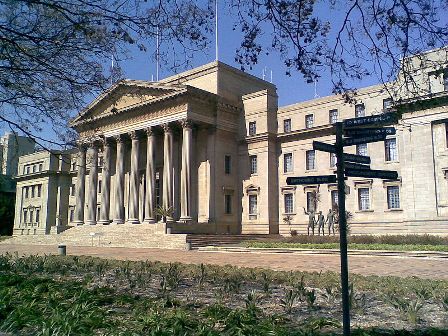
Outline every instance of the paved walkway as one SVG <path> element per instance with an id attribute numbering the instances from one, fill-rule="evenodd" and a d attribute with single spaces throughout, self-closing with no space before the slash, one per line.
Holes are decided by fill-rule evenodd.
<path id="1" fill-rule="evenodd" d="M 131 260 L 146 260 L 166 262 L 175 262 L 201 264 L 199 263 L 222 265 L 230 264 L 242 267 L 259 267 L 277 270 L 318 271 L 330 271 L 339 272 L 339 255 L 318 255 L 314 254 L 306 255 L 258 253 L 222 252 L 208 252 L 150 249 L 140 248 L 84 247 L 69 247 L 66 252 L 70 255 L 86 255 L 112 259 Z M 351 273 L 366 275 L 397 276 L 415 276 L 423 278 L 442 279 L 448 280 L 448 261 L 444 259 L 418 258 L 412 257 L 370 256 L 349 256 L 349 268 Z M 16 245 L 0 244 L 0 255 L 7 252 L 23 254 L 57 254 L 57 246 L 27 245 Z"/>

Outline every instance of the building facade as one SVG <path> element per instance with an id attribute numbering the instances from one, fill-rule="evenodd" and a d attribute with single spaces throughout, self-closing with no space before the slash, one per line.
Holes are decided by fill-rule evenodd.
<path id="1" fill-rule="evenodd" d="M 335 157 L 328 153 L 313 151 L 312 140 L 334 143 L 334 123 L 344 119 L 384 113 L 392 108 L 400 113 L 402 119 L 395 125 L 396 135 L 389 137 L 383 142 L 347 147 L 346 152 L 371 156 L 371 169 L 398 170 L 399 180 L 347 179 L 347 209 L 353 213 L 351 224 L 352 233 L 423 233 L 448 234 L 448 73 L 431 62 L 419 61 L 418 66 L 425 89 L 409 95 L 410 90 L 385 90 L 403 82 L 399 74 L 396 82 L 359 89 L 355 103 L 349 104 L 340 96 L 330 96 L 279 108 L 275 85 L 219 62 L 215 62 L 156 82 L 122 80 L 98 97 L 70 123 L 79 134 L 79 149 L 72 153 L 38 153 L 20 158 L 16 210 L 15 234 L 33 234 L 57 232 L 74 225 L 119 225 L 124 223 L 150 225 L 161 220 L 161 213 L 166 213 L 168 226 L 175 232 L 289 234 L 293 230 L 305 234 L 308 218 L 305 211 L 316 210 L 325 213 L 337 202 L 336 185 L 287 186 L 286 177 L 333 174 L 335 170 Z M 25 167 L 41 163 L 43 167 L 34 177 Z M 39 217 L 29 221 L 30 209 L 36 205 L 40 206 Z M 40 196 L 28 197 L 34 186 L 40 184 Z M 422 58 L 429 60 L 434 56 L 433 51 Z M 24 225 L 30 223 L 33 229 L 25 229 Z M 435 56 L 447 51 L 435 51 Z"/>

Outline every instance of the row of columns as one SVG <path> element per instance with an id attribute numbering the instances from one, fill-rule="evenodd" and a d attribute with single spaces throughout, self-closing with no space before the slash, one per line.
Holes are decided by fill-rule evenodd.
<path id="1" fill-rule="evenodd" d="M 124 202 L 124 182 L 125 138 L 123 135 L 103 139 L 103 164 L 101 202 L 99 220 L 97 216 L 98 154 L 98 142 L 90 143 L 92 154 L 89 176 L 89 189 L 87 193 L 87 201 L 88 207 L 86 217 L 84 222 L 86 163 L 86 154 L 88 147 L 83 143 L 79 149 L 76 189 L 76 204 L 74 220 L 74 224 L 81 225 L 85 223 L 90 225 L 115 223 L 113 224 L 121 224 L 125 223 Z M 191 221 L 191 176 L 192 154 L 192 127 L 189 121 L 185 120 L 181 122 L 183 131 L 181 175 L 181 221 Z M 155 198 L 155 157 L 156 139 L 152 126 L 146 130 L 147 149 L 146 172 L 146 195 L 144 205 L 144 223 L 154 223 L 156 219 L 154 208 Z M 128 223 L 139 224 L 139 171 L 140 139 L 138 131 L 133 131 L 128 134 L 131 139 L 131 156 L 129 202 Z M 164 134 L 163 179 L 163 208 L 173 210 L 173 135 L 171 126 L 166 123 L 163 127 Z M 112 144 L 116 143 L 115 182 L 115 202 L 113 208 L 113 217 L 110 219 L 110 180 Z M 174 220 L 168 216 L 167 221 Z"/>

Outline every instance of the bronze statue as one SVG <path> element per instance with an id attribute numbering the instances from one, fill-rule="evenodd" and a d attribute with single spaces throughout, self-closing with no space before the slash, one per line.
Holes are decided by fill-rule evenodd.
<path id="1" fill-rule="evenodd" d="M 310 232 L 309 233 L 311 227 L 312 230 L 312 235 L 314 235 L 314 231 L 316 222 L 315 217 L 315 211 L 313 210 L 312 209 L 309 213 L 303 206 L 304 212 L 305 214 L 309 216 L 309 221 L 307 229 L 307 233 L 309 236 Z"/>
<path id="2" fill-rule="evenodd" d="M 328 232 L 329 236 L 332 230 L 333 234 L 334 236 L 335 234 L 335 214 L 333 210 L 331 209 L 330 208 L 327 215 L 326 224 L 328 221 Z"/>
<path id="3" fill-rule="evenodd" d="M 320 232 L 322 228 L 322 234 L 324 237 L 324 232 L 325 218 L 321 211 L 319 211 L 317 219 L 318 229 L 318 235 L 320 235 Z"/>

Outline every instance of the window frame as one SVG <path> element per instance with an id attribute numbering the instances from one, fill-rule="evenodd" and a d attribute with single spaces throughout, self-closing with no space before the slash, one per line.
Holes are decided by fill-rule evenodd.
<path id="1" fill-rule="evenodd" d="M 294 194 L 291 192 L 288 192 L 284 193 L 284 213 L 287 214 L 295 214 L 294 199 Z M 290 201 L 286 199 L 290 197 Z M 287 203 L 290 202 L 290 204 Z"/>
<path id="2" fill-rule="evenodd" d="M 365 104 L 363 103 L 357 103 L 359 104 L 355 104 L 355 118 L 365 117 L 366 115 L 366 111 Z M 358 113 L 362 111 L 362 113 L 360 114 Z M 359 108 L 363 107 L 362 108 L 362 109 Z"/>
<path id="3" fill-rule="evenodd" d="M 339 109 L 333 109 L 329 110 L 329 124 L 335 124 L 338 120 L 339 115 L 338 110 Z M 333 120 L 333 115 L 335 112 L 335 120 Z"/>
<path id="4" fill-rule="evenodd" d="M 360 187 L 357 189 L 358 195 L 358 210 L 361 211 L 370 211 L 372 210 L 371 201 L 371 188 L 367 187 Z M 367 207 L 364 208 L 363 205 L 362 195 L 362 191 L 367 191 Z"/>
<path id="5" fill-rule="evenodd" d="M 224 194 L 224 214 L 227 215 L 231 215 L 232 213 L 232 195 L 230 194 Z"/>
<path id="6" fill-rule="evenodd" d="M 306 171 L 312 171 L 316 170 L 316 151 L 314 150 L 307 150 L 305 154 L 306 156 L 305 160 L 306 166 Z M 312 163 L 312 167 L 311 167 L 309 159 L 309 155 L 311 155 L 312 153 L 313 158 Z"/>
<path id="7" fill-rule="evenodd" d="M 312 196 L 314 194 L 318 192 L 315 190 L 311 190 L 313 191 L 306 191 L 306 208 L 307 212 L 316 211 L 317 207 L 317 202 L 315 198 L 316 197 Z M 313 201 L 311 197 L 314 197 L 314 199 Z"/>
<path id="8" fill-rule="evenodd" d="M 248 212 L 249 216 L 257 216 L 258 214 L 258 195 L 256 194 L 249 194 L 248 197 Z M 255 200 L 255 206 L 253 209 L 252 205 L 251 200 Z"/>
<path id="9" fill-rule="evenodd" d="M 230 175 L 231 173 L 231 155 L 227 154 L 225 154 L 224 159 L 224 172 L 226 175 Z"/>
<path id="10" fill-rule="evenodd" d="M 258 169 L 258 160 L 257 155 L 251 155 L 249 156 L 250 174 L 253 175 L 257 175 Z"/>
<path id="11" fill-rule="evenodd" d="M 368 144 L 366 143 L 364 144 L 357 144 L 356 147 L 356 154 L 362 156 L 369 156 L 368 153 Z M 362 153 L 362 151 L 358 150 L 362 147 L 360 146 L 365 146 L 365 153 Z"/>
<path id="12" fill-rule="evenodd" d="M 389 138 L 385 140 L 384 141 L 384 146 L 385 154 L 384 159 L 385 157 L 385 162 L 398 162 L 399 159 L 398 156 L 397 139 L 395 138 Z M 395 143 L 394 144 L 394 146 L 392 148 L 390 145 L 391 142 Z M 391 149 L 393 148 L 393 152 Z"/>
<path id="13" fill-rule="evenodd" d="M 283 120 L 283 129 L 284 133 L 288 133 L 292 131 L 292 122 L 291 118 L 287 118 Z"/>
<path id="14" fill-rule="evenodd" d="M 390 185 L 386 186 L 386 194 L 387 206 L 388 210 L 400 210 L 401 208 L 400 189 L 401 188 L 397 185 Z M 393 189 L 397 191 L 395 192 L 398 194 L 395 195 L 396 199 L 394 200 L 390 198 L 390 194 L 389 191 Z M 396 200 L 398 202 L 398 206 L 393 206 L 393 204 Z"/>
<path id="15" fill-rule="evenodd" d="M 256 121 L 250 121 L 248 124 L 248 134 L 249 136 L 253 136 L 257 134 L 256 125 Z"/>
<path id="16" fill-rule="evenodd" d="M 337 164 L 337 158 L 336 153 L 329 153 L 330 168 L 336 168 Z"/>
<path id="17" fill-rule="evenodd" d="M 283 154 L 283 173 L 292 173 L 294 170 L 294 165 L 293 154 L 292 152 L 288 152 Z M 288 167 L 288 163 L 287 156 L 289 159 L 289 165 Z"/>
<path id="18" fill-rule="evenodd" d="M 314 114 L 308 114 L 306 115 L 305 116 L 305 127 L 306 129 L 310 129 L 314 127 Z"/>

